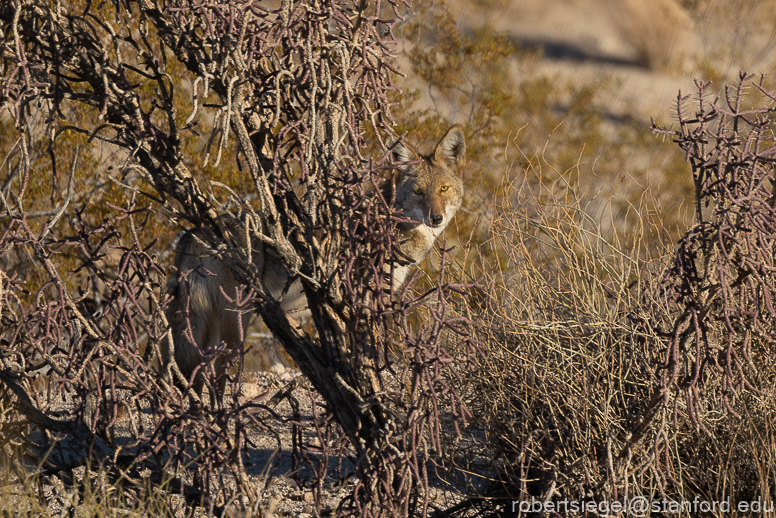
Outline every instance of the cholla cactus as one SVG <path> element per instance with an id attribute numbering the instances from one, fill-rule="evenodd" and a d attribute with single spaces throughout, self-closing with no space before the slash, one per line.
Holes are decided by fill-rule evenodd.
<path id="1" fill-rule="evenodd" d="M 264 426 L 256 416 L 270 409 L 257 400 L 245 404 L 233 399 L 188 413 L 191 389 L 177 390 L 181 372 L 160 367 L 168 327 L 164 315 L 164 263 L 154 252 L 153 212 L 162 212 L 181 226 L 195 225 L 247 290 L 224 294 L 242 311 L 257 311 L 319 393 L 348 441 L 360 479 L 353 508 L 366 515 L 406 515 L 428 477 L 421 465 L 437 441 L 440 415 L 432 411 L 445 399 L 458 417 L 465 411 L 444 383 L 451 364 L 441 345 L 448 336 L 458 337 L 468 353 L 474 349 L 467 320 L 451 320 L 445 285 L 420 297 L 388 291 L 390 270 L 407 262 L 398 251 L 395 228 L 403 218 L 375 188 L 388 169 L 392 135 L 389 93 L 394 90 L 392 18 L 405 6 L 397 2 L 283 1 L 275 8 L 248 1 L 136 0 L 95 3 L 13 0 L 0 6 L 0 102 L 15 124 L 17 142 L 6 157 L 12 167 L 1 183 L 15 194 L 2 200 L 6 226 L 0 249 L 21 256 L 23 248 L 42 274 L 41 288 L 26 298 L 19 273 L 3 278 L 3 299 L 17 301 L 2 313 L 3 392 L 26 402 L 10 415 L 41 428 L 79 435 L 115 479 L 140 485 L 140 473 L 149 468 L 156 480 L 184 474 L 172 488 L 194 502 L 204 498 L 211 510 L 253 494 L 242 464 L 248 424 Z M 251 242 L 267 244 L 303 287 L 312 313 L 314 340 L 271 296 L 252 259 Z M 56 169 L 57 154 L 67 135 L 77 133 L 123 150 L 97 167 L 106 175 L 83 174 L 74 157 L 66 190 Z M 192 146 L 203 150 L 203 166 L 242 167 L 227 183 L 206 178 L 189 168 Z M 434 298 L 430 323 L 416 333 L 406 321 L 413 308 Z M 95 191 L 108 192 L 106 185 L 124 190 L 110 205 L 100 204 L 104 220 L 89 218 Z M 49 185 L 54 211 L 30 213 L 28 204 L 40 202 L 30 186 Z M 126 444 L 117 439 L 117 426 L 125 416 L 133 439 Z M 215 373 L 206 361 L 201 369 L 207 385 L 215 385 Z M 46 395 L 33 389 L 32 381 L 42 374 L 49 388 Z M 68 401 L 67 411 L 53 419 L 55 397 Z M 198 146 L 193 141 L 212 120 L 212 132 Z M 407 359 L 399 368 L 392 364 L 403 350 Z M 224 351 L 202 351 L 208 361 Z M 58 261 L 64 252 L 78 261 Z"/>
<path id="2" fill-rule="evenodd" d="M 687 115 L 688 96 L 679 95 L 677 102 L 678 130 L 660 129 L 653 122 L 654 132 L 672 137 L 684 151 L 691 166 L 695 188 L 695 224 L 682 239 L 673 264 L 665 273 L 662 283 L 663 293 L 677 304 L 677 316 L 666 333 L 670 336 L 661 377 L 665 400 L 674 392 L 684 394 L 689 416 L 696 426 L 705 426 L 699 417 L 705 386 L 711 378 L 719 378 L 721 383 L 717 398 L 721 405 L 737 417 L 733 402 L 741 391 L 750 390 L 757 392 L 759 364 L 770 359 L 774 350 L 776 330 L 776 210 L 774 190 L 776 184 L 775 149 L 773 139 L 774 95 L 764 88 L 762 79 L 750 84 L 751 77 L 741 73 L 737 85 L 725 88 L 725 97 L 709 102 L 706 90 L 710 83 L 696 82 L 698 93 L 691 117 Z M 748 108 L 747 90 L 754 89 L 768 102 L 761 108 Z"/>

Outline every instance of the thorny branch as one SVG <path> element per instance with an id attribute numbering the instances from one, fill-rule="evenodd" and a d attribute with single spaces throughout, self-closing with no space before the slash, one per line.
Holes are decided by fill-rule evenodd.
<path id="1" fill-rule="evenodd" d="M 697 111 L 688 117 L 685 106 L 689 97 L 680 94 L 676 104 L 680 129 L 670 130 L 653 127 L 656 133 L 671 136 L 684 151 L 691 166 L 696 192 L 696 224 L 681 240 L 674 264 L 665 274 L 663 281 L 664 291 L 683 308 L 673 326 L 662 377 L 664 389 L 685 392 L 689 415 L 697 423 L 698 390 L 708 375 L 720 376 L 724 379 L 721 403 L 736 416 L 729 402 L 742 390 L 756 390 L 750 381 L 757 376 L 756 358 L 762 351 L 752 349 L 754 343 L 775 346 L 776 324 L 776 209 L 774 202 L 776 150 L 773 145 L 773 107 L 746 109 L 742 107 L 750 76 L 741 73 L 738 85 L 725 87 L 725 98 L 707 102 L 706 83 L 698 82 Z M 772 100 L 776 98 L 762 86 L 762 79 L 751 85 L 766 98 Z"/>
<path id="2" fill-rule="evenodd" d="M 721 406 L 735 417 L 740 417 L 734 406 L 744 392 L 758 393 L 761 385 L 759 365 L 770 360 L 776 340 L 776 194 L 776 148 L 773 141 L 774 113 L 774 95 L 763 87 L 763 79 L 750 83 L 753 76 L 741 73 L 737 84 L 725 87 L 724 99 L 708 100 L 707 83 L 696 81 L 698 92 L 690 114 L 688 108 L 690 96 L 678 95 L 676 109 L 679 129 L 662 129 L 653 122 L 653 132 L 671 137 L 684 151 L 691 166 L 695 190 L 695 224 L 681 240 L 672 265 L 664 273 L 660 287 L 662 296 L 676 305 L 676 317 L 667 329 L 658 329 L 668 338 L 660 378 L 664 403 L 668 405 L 673 396 L 674 423 L 678 416 L 678 397 L 683 398 L 688 417 L 696 428 L 707 429 L 703 419 L 709 382 L 715 378 L 721 380 L 721 389 L 716 396 Z M 748 108 L 755 93 L 768 102 L 762 108 Z M 666 458 L 666 477 L 670 476 Z"/>
<path id="3" fill-rule="evenodd" d="M 446 345 L 455 341 L 467 357 L 476 350 L 469 320 L 454 316 L 448 294 L 470 288 L 445 283 L 418 298 L 409 290 L 389 293 L 391 267 L 401 263 L 395 228 L 401 217 L 387 199 L 373 193 L 388 166 L 393 82 L 393 23 L 404 5 L 398 2 L 282 1 L 277 8 L 242 0 L 215 2 L 131 0 L 104 2 L 13 0 L 0 5 L 0 116 L 13 119 L 17 142 L 8 150 L 8 176 L 2 180 L 3 231 L 0 251 L 19 260 L 3 264 L 0 333 L 4 400 L 16 402 L 2 419 L 26 419 L 29 426 L 14 428 L 29 436 L 30 426 L 68 434 L 82 425 L 60 431 L 33 411 L 49 419 L 66 403 L 65 423 L 84 422 L 88 440 L 111 450 L 101 458 L 115 478 L 132 484 L 148 468 L 157 482 L 173 473 L 189 503 L 202 498 L 212 513 L 240 495 L 252 496 L 242 460 L 250 445 L 246 430 L 265 427 L 262 416 L 273 411 L 260 400 L 241 401 L 236 377 L 231 378 L 231 397 L 191 413 L 192 388 L 178 389 L 181 373 L 160 368 L 170 333 L 164 315 L 164 256 L 154 252 L 153 226 L 160 213 L 184 229 L 194 226 L 252 295 L 226 294 L 241 300 L 241 310 L 257 312 L 323 398 L 316 433 L 332 447 L 322 457 L 347 450 L 360 480 L 345 511 L 371 516 L 427 513 L 430 451 L 439 450 L 442 419 L 466 419 L 466 409 L 446 381 L 457 374 Z M 39 205 L 37 185 L 51 185 L 50 200 L 61 196 L 56 168 L 57 154 L 72 133 L 122 150 L 97 169 L 117 165 L 102 186 L 120 186 L 125 192 L 93 214 L 100 197 L 69 200 L 67 213 L 39 211 L 44 221 L 31 221 L 30 207 Z M 253 258 L 256 245 L 267 246 L 302 285 L 313 317 L 314 339 L 272 297 Z M 203 149 L 206 158 L 217 145 L 215 166 L 237 162 L 244 168 L 237 192 L 192 170 L 188 139 L 195 139 L 213 121 Z M 217 387 L 212 361 L 225 350 L 199 351 L 205 361 L 200 368 L 207 386 Z M 418 330 L 408 323 L 416 307 L 431 304 L 429 323 Z M 41 270 L 37 284 L 22 276 L 22 256 Z M 126 417 L 131 438 L 119 439 L 119 424 Z M 48 447 L 43 439 L 30 447 L 42 454 Z M 40 143 L 46 142 L 48 163 L 41 162 Z M 46 382 L 43 392 L 32 388 L 39 378 Z M 237 481 L 231 491 L 225 477 Z M 317 474 L 326 477 L 326 463 Z"/>

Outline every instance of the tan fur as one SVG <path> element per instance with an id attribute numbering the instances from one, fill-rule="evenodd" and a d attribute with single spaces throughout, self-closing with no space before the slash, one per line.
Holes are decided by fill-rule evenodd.
<path id="1" fill-rule="evenodd" d="M 181 282 L 180 274 L 170 278 L 167 288 L 172 300 L 166 312 L 171 328 L 174 344 L 175 359 L 183 375 L 188 378 L 201 360 L 191 339 L 205 350 L 222 342 L 229 344 L 231 349 L 241 343 L 239 332 L 239 316 L 222 295 L 222 291 L 232 298 L 238 285 L 227 265 L 216 257 L 195 231 L 186 233 L 181 239 L 176 252 L 175 268 L 187 276 L 187 282 Z M 409 146 L 398 146 L 394 151 L 394 158 L 399 162 L 421 161 L 416 164 L 400 164 L 396 187 L 395 206 L 403 211 L 405 216 L 417 222 L 402 225 L 399 229 L 402 252 L 412 260 L 413 264 L 421 261 L 431 249 L 436 239 L 445 229 L 460 207 L 464 191 L 461 176 L 465 161 L 465 141 L 462 128 L 455 124 L 443 137 L 431 155 L 422 156 Z M 289 277 L 287 270 L 272 254 L 267 254 L 263 248 L 254 246 L 253 252 L 254 262 L 259 269 L 263 283 L 276 299 L 280 299 Z M 300 284 L 297 280 L 290 287 L 281 302 L 285 311 L 301 310 L 307 304 Z M 411 265 L 398 267 L 394 272 L 394 286 L 401 286 L 409 273 Z M 195 389 L 201 393 L 203 383 L 199 379 L 195 381 Z M 249 317 L 243 316 L 242 329 L 246 329 Z M 216 368 L 219 372 L 222 359 L 217 362 Z M 223 376 L 219 385 L 223 395 Z"/>
<path id="2" fill-rule="evenodd" d="M 403 211 L 404 215 L 418 223 L 402 225 L 399 229 L 402 240 L 402 252 L 412 259 L 414 263 L 419 263 L 431 249 L 436 239 L 446 228 L 455 215 L 462 202 L 464 192 L 462 174 L 465 163 L 465 140 L 462 127 L 455 124 L 443 137 L 431 155 L 422 156 L 409 146 L 399 146 L 394 151 L 394 158 L 399 162 L 421 161 L 416 164 L 399 166 L 400 175 L 397 181 L 395 206 Z M 394 272 L 394 285 L 401 285 L 409 273 L 411 265 L 406 265 Z"/>

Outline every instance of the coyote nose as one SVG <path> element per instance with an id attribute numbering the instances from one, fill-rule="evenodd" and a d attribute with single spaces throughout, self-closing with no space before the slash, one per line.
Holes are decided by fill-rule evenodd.
<path id="1" fill-rule="evenodd" d="M 441 225 L 441 224 L 443 220 L 443 216 L 439 215 L 434 215 L 433 213 L 430 217 L 431 222 L 434 227 Z"/>

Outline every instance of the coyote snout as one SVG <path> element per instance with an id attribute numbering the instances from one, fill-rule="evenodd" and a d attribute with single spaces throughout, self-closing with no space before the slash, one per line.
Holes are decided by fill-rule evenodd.
<path id="1" fill-rule="evenodd" d="M 221 292 L 233 293 L 238 285 L 227 265 L 199 238 L 195 230 L 185 234 L 181 239 L 176 252 L 175 265 L 180 272 L 190 272 L 186 290 L 178 275 L 170 279 L 167 288 L 172 300 L 166 312 L 173 338 L 175 360 L 182 374 L 188 379 L 201 360 L 191 338 L 204 351 L 224 341 L 231 350 L 240 345 L 238 329 L 245 329 L 247 322 L 240 322 L 237 312 L 233 310 Z M 454 217 L 461 204 L 464 191 L 461 178 L 464 165 L 466 148 L 463 129 L 456 124 L 443 136 L 431 155 L 421 155 L 408 145 L 397 146 L 394 151 L 398 174 L 395 183 L 389 182 L 382 193 L 389 199 L 393 198 L 391 190 L 395 187 L 395 208 L 401 209 L 410 222 L 399 225 L 401 252 L 415 264 L 420 262 L 431 249 L 435 241 Z M 283 297 L 282 304 L 285 311 L 299 310 L 308 304 L 298 280 L 287 286 L 291 276 L 275 254 L 266 250 L 263 244 L 259 243 L 252 248 L 254 264 L 260 269 L 262 282 L 278 300 Z M 394 269 L 393 285 L 398 288 L 407 278 L 411 265 L 403 265 Z M 195 380 L 195 388 L 201 394 L 203 383 L 199 376 Z M 225 377 L 221 375 L 220 388 L 222 394 Z M 220 371 L 221 359 L 215 367 Z"/>

